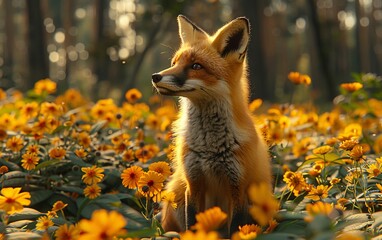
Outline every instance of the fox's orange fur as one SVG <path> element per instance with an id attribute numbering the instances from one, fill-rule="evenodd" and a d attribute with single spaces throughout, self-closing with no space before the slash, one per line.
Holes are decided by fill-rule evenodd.
<path id="1" fill-rule="evenodd" d="M 175 193 L 176 197 L 175 201 L 178 207 L 174 209 L 169 205 L 164 205 L 162 213 L 162 226 L 166 230 L 184 231 L 195 223 L 195 214 L 218 205 L 228 216 L 228 220 L 221 230 L 222 235 L 228 236 L 237 230 L 238 225 L 242 225 L 251 221 L 248 211 L 249 203 L 247 192 L 248 188 L 252 183 L 271 182 L 270 164 L 266 146 L 255 128 L 248 109 L 248 84 L 246 64 L 246 54 L 249 37 L 249 24 L 247 18 L 237 18 L 219 29 L 214 35 L 210 36 L 184 16 L 179 16 L 178 21 L 181 46 L 172 59 L 171 67 L 153 75 L 153 84 L 160 94 L 180 96 L 180 109 L 179 118 L 174 124 L 173 128 L 175 140 L 174 174 L 167 185 L 167 189 Z"/>

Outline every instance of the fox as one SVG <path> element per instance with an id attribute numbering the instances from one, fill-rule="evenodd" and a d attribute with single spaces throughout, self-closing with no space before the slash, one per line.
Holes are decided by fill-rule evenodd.
<path id="1" fill-rule="evenodd" d="M 172 162 L 173 173 L 166 185 L 168 191 L 175 193 L 175 202 L 178 207 L 174 209 L 170 204 L 164 203 L 161 212 L 161 223 L 164 230 L 181 232 L 191 229 L 196 222 L 195 216 L 199 213 L 216 206 L 220 207 L 227 215 L 227 219 L 219 231 L 221 237 L 228 237 L 238 230 L 238 226 L 254 222 L 248 212 L 250 203 L 247 192 L 251 184 L 259 184 L 264 182 L 271 185 L 271 171 L 268 147 L 256 127 L 248 107 L 249 101 L 249 84 L 247 70 L 247 53 L 250 34 L 250 26 L 248 18 L 242 17 L 234 19 L 210 35 L 185 16 L 179 15 L 177 19 L 181 43 L 179 48 L 172 58 L 170 67 L 152 75 L 152 84 L 159 94 L 179 97 L 179 116 L 172 126 L 174 152 Z"/>

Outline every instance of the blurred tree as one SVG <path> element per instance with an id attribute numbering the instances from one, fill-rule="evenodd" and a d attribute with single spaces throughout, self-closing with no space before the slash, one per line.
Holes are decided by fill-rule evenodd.
<path id="1" fill-rule="evenodd" d="M 265 100 L 275 100 L 275 81 L 269 81 L 267 74 L 267 68 L 265 64 L 266 58 L 264 51 L 263 32 L 264 22 L 265 15 L 263 14 L 264 8 L 268 5 L 267 1 L 260 0 L 254 1 L 242 0 L 238 1 L 234 0 L 232 2 L 234 15 L 241 16 L 241 15 L 246 16 L 249 20 L 251 24 L 251 40 L 249 44 L 248 51 L 249 77 L 251 84 L 251 88 L 252 98 L 261 98 Z"/>
<path id="2" fill-rule="evenodd" d="M 25 90 L 33 88 L 35 82 L 41 79 L 49 77 L 49 73 L 47 52 L 45 35 L 43 21 L 43 15 L 41 7 L 41 0 L 26 0 L 27 5 L 28 32 L 28 49 L 29 71 L 30 72 L 29 76 L 25 78 L 25 85 L 21 87 Z"/>
<path id="3" fill-rule="evenodd" d="M 322 34 L 322 28 L 321 30 L 322 25 L 320 24 L 317 7 L 317 2 L 312 0 L 313 1 L 307 1 L 308 9 L 308 17 L 310 22 L 313 35 L 314 47 L 318 54 L 318 59 L 319 67 L 321 70 L 325 83 L 326 84 L 320 84 L 322 89 L 327 89 L 327 96 L 329 101 L 335 97 L 338 93 L 337 88 L 337 83 L 334 79 L 332 73 L 329 68 L 328 64 L 330 64 L 327 51 L 329 49 L 324 46 L 325 45 L 323 41 Z"/>
<path id="4" fill-rule="evenodd" d="M 5 1 L 2 3 L 6 6 L 4 6 L 5 12 L 5 35 L 6 39 L 4 43 L 4 59 L 3 76 L 2 83 L 0 83 L 0 87 L 8 88 L 14 85 L 13 80 L 13 75 L 12 77 L 13 72 L 12 70 L 14 62 L 13 57 L 14 41 L 13 26 L 14 28 L 13 19 L 13 13 L 12 2 L 10 1 Z"/>

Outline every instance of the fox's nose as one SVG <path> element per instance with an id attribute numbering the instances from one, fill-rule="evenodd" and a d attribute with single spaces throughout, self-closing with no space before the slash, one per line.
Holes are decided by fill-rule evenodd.
<path id="1" fill-rule="evenodd" d="M 154 74 L 152 74 L 152 81 L 155 83 L 159 83 L 157 82 L 161 81 L 162 77 L 163 76 L 157 73 Z"/>

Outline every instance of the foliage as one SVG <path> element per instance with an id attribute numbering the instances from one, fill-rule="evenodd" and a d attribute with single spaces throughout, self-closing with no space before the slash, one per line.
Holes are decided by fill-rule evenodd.
<path id="1" fill-rule="evenodd" d="M 226 219 L 226 214 L 217 207 L 198 214 L 198 221 L 193 230 L 182 233 L 164 233 L 156 216 L 160 209 L 161 202 L 167 201 L 176 209 L 175 194 L 164 190 L 166 179 L 172 174 L 168 160 L 172 155 L 170 123 L 176 118 L 176 110 L 172 101 L 153 96 L 148 104 L 140 102 L 141 94 L 136 88 L 125 93 L 125 102 L 119 107 L 110 99 L 102 99 L 94 103 L 87 101 L 78 91 L 71 89 L 59 96 L 54 96 L 56 84 L 48 79 L 37 81 L 34 89 L 25 94 L 12 90 L 0 91 L 0 182 L 1 186 L 0 205 L 0 231 L 10 239 L 26 238 L 31 239 L 111 239 L 117 235 L 125 239 L 161 236 L 172 238 L 193 239 L 200 237 L 207 239 L 219 239 L 216 231 Z M 341 85 L 341 95 L 336 98 L 332 110 L 320 113 L 314 105 L 280 104 L 271 105 L 261 114 L 262 100 L 256 100 L 249 105 L 254 118 L 269 146 L 273 164 L 274 180 L 274 194 L 269 194 L 268 186 L 254 185 L 248 192 L 253 204 L 249 212 L 260 225 L 242 225 L 232 239 L 287 239 L 296 238 L 319 239 L 369 239 L 381 234 L 382 167 L 382 95 L 382 85 L 380 77 L 370 74 L 355 75 L 355 83 Z M 296 88 L 309 88 L 310 76 L 300 75 L 309 81 L 296 81 L 297 72 L 289 75 Z"/>

